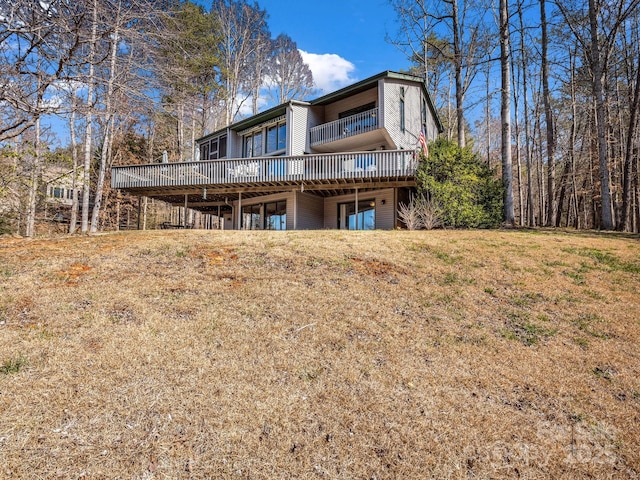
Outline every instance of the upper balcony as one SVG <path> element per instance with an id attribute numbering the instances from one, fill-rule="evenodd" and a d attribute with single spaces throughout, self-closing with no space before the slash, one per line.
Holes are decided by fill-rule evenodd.
<path id="1" fill-rule="evenodd" d="M 380 127 L 379 116 L 379 110 L 377 107 L 372 109 L 317 126 L 310 129 L 310 146 L 316 150 L 321 151 L 323 150 L 322 146 L 327 146 L 332 143 L 332 149 L 341 150 L 349 150 L 380 141 L 377 135 L 370 133 L 378 131 Z"/>
<path id="2" fill-rule="evenodd" d="M 364 183 L 379 186 L 399 182 L 412 182 L 417 163 L 413 150 L 390 151 L 352 152 L 348 153 L 213 160 L 196 162 L 116 166 L 112 168 L 112 187 L 129 190 L 140 195 L 159 195 L 163 192 L 190 191 L 206 187 L 211 191 L 224 191 L 228 192 L 249 191 L 253 192 L 283 190 L 300 186 L 309 190 L 326 188 L 331 185 L 346 189 Z"/>

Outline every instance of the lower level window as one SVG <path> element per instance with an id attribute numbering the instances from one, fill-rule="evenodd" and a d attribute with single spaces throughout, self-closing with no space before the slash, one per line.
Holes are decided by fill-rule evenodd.
<path id="1" fill-rule="evenodd" d="M 241 217 L 242 221 L 241 229 L 246 230 L 256 230 L 261 229 L 261 205 L 248 205 L 242 207 L 242 213 Z"/>
<path id="2" fill-rule="evenodd" d="M 274 202 L 265 204 L 265 229 L 272 230 L 286 230 L 286 200 Z"/>
<path id="3" fill-rule="evenodd" d="M 339 215 L 339 229 L 360 230 L 371 230 L 375 229 L 375 200 L 364 200 L 358 202 L 357 208 L 355 202 L 351 202 L 343 203 L 338 205 Z"/>

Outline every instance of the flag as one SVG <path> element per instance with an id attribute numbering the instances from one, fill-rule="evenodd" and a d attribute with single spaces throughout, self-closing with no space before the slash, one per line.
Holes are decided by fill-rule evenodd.
<path id="1" fill-rule="evenodd" d="M 421 129 L 419 137 L 419 144 L 420 148 L 425 156 L 428 157 L 428 149 L 424 133 L 424 130 Z"/>

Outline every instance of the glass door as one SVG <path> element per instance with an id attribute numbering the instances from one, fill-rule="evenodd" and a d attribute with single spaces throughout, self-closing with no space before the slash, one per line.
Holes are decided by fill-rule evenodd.
<path id="1" fill-rule="evenodd" d="M 371 199 L 359 201 L 356 209 L 355 202 L 351 202 L 339 204 L 339 229 L 360 230 L 371 230 L 375 229 L 375 201 Z"/>

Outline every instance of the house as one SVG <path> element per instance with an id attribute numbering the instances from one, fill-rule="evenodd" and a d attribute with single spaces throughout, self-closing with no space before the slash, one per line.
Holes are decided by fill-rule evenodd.
<path id="1" fill-rule="evenodd" d="M 43 183 L 42 187 L 44 195 L 45 205 L 45 218 L 51 220 L 58 222 L 69 222 L 71 215 L 71 210 L 74 197 L 79 199 L 83 192 L 81 173 L 79 169 L 75 174 L 75 182 L 74 179 L 74 170 L 58 165 L 49 165 L 44 168 L 43 175 Z"/>
<path id="2" fill-rule="evenodd" d="M 151 197 L 218 217 L 224 229 L 392 229 L 399 225 L 397 214 L 399 202 L 407 202 L 410 190 L 414 187 L 420 131 L 424 131 L 427 142 L 434 139 L 443 130 L 422 78 L 411 75 L 387 71 L 311 101 L 291 101 L 237 122 L 198 140 L 199 161 L 112 167 L 112 187 L 137 195 Z"/>
<path id="3" fill-rule="evenodd" d="M 74 171 L 66 169 L 62 167 L 55 167 L 51 166 L 46 169 L 43 176 L 45 195 L 45 201 L 49 204 L 68 207 L 72 205 L 74 196 L 80 195 L 82 191 L 82 180 L 78 172 L 74 183 Z"/>

